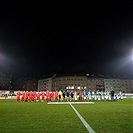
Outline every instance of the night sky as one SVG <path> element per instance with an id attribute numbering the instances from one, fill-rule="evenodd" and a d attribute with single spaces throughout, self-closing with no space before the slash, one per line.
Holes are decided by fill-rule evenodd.
<path id="1" fill-rule="evenodd" d="M 62 74 L 83 73 L 106 74 L 127 75 L 132 76 L 132 72 L 133 64 L 131 60 L 131 57 L 133 45 L 133 2 L 125 0 L 125 1 L 120 0 L 120 1 L 109 2 L 105 3 L 97 3 L 96 1 L 93 3 L 84 3 L 81 7 L 80 2 L 78 6 L 67 3 L 55 3 L 50 4 L 42 3 L 17 3 L 11 1 L 7 3 L 5 2 L 1 2 L 0 7 L 0 71 L 10 73 L 14 76 L 19 77 L 25 76 L 34 77 L 47 74 Z"/>

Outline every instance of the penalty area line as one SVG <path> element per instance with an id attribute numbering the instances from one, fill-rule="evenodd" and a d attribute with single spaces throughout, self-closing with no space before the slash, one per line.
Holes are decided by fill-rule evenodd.
<path id="1" fill-rule="evenodd" d="M 68 102 L 69 104 L 75 112 L 81 121 L 88 131 L 90 133 L 95 133 L 95 132 L 85 120 L 79 113 L 73 106 L 70 102 Z"/>

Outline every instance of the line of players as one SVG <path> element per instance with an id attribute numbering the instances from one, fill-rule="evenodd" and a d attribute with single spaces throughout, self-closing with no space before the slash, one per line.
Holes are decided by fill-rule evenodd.
<path id="1" fill-rule="evenodd" d="M 50 91 L 43 92 L 45 91 L 41 92 L 39 92 L 33 91 L 35 92 L 29 91 L 31 92 L 26 91 L 25 93 L 25 90 L 22 94 L 20 93 L 22 92 L 18 91 L 17 95 L 16 99 L 17 97 L 17 102 L 23 101 L 21 102 L 32 102 L 36 101 L 37 102 L 42 101 L 43 103 L 44 100 L 49 101 L 54 100 L 52 99 L 56 100 L 54 99 L 58 100 L 58 91 L 54 92 L 48 92 Z"/>
<path id="2" fill-rule="evenodd" d="M 116 94 L 111 92 L 106 91 L 102 92 L 104 91 L 95 91 L 97 92 L 92 91 L 88 91 L 88 92 L 84 90 L 85 91 L 75 91 L 71 90 L 73 91 L 68 90 L 60 91 L 62 90 L 53 92 L 47 90 L 47 91 L 38 92 L 34 91 L 35 92 L 29 91 L 31 92 L 26 91 L 28 92 L 23 92 L 22 95 L 20 91 L 18 91 L 17 96 L 17 102 L 21 102 L 19 101 L 26 102 L 33 102 L 37 101 L 35 102 L 43 101 L 41 102 L 46 101 L 68 101 L 66 100 L 73 101 L 95 101 L 99 100 L 97 101 L 103 100 L 101 101 L 116 100 L 114 101 L 119 100 L 123 100 L 123 96 L 121 90 L 120 92 Z"/>
<path id="3" fill-rule="evenodd" d="M 111 92 L 107 91 L 101 91 L 97 90 L 96 92 L 92 91 L 93 92 L 89 91 L 87 95 L 88 100 L 92 100 L 95 101 L 93 100 L 97 101 L 95 100 L 101 101 L 99 100 L 106 101 L 111 101 L 109 100 L 114 101 L 121 100 L 122 102 L 123 98 L 123 95 L 121 91 L 120 91 L 117 93 L 115 93 L 112 89 Z M 87 94 L 84 92 L 83 92 L 83 93 Z"/>

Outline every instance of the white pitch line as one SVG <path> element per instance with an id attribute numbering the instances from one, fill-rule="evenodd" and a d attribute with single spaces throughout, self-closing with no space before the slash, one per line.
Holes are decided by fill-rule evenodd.
<path id="1" fill-rule="evenodd" d="M 70 106 L 73 108 L 73 109 L 81 121 L 88 131 L 90 133 L 95 133 L 95 132 L 90 126 L 79 113 L 73 106 L 69 101 Z"/>
<path id="2" fill-rule="evenodd" d="M 72 104 L 94 104 L 94 102 L 69 102 Z M 70 104 L 67 102 L 49 102 L 46 104 Z"/>

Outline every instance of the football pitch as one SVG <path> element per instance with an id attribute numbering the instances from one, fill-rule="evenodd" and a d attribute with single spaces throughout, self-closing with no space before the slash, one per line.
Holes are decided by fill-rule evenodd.
<path id="1" fill-rule="evenodd" d="M 45 102 L 38 102 L 33 103 L 29 102 L 24 102 L 17 103 L 16 100 L 0 100 L 0 133 L 57 133 L 88 133 L 88 131 L 72 108 L 69 104 L 48 104 Z M 90 126 L 96 133 L 132 133 L 133 131 L 133 99 L 124 99 L 124 101 L 110 102 L 112 101 L 98 101 L 94 103 L 96 104 L 73 104 L 73 106 Z"/>

